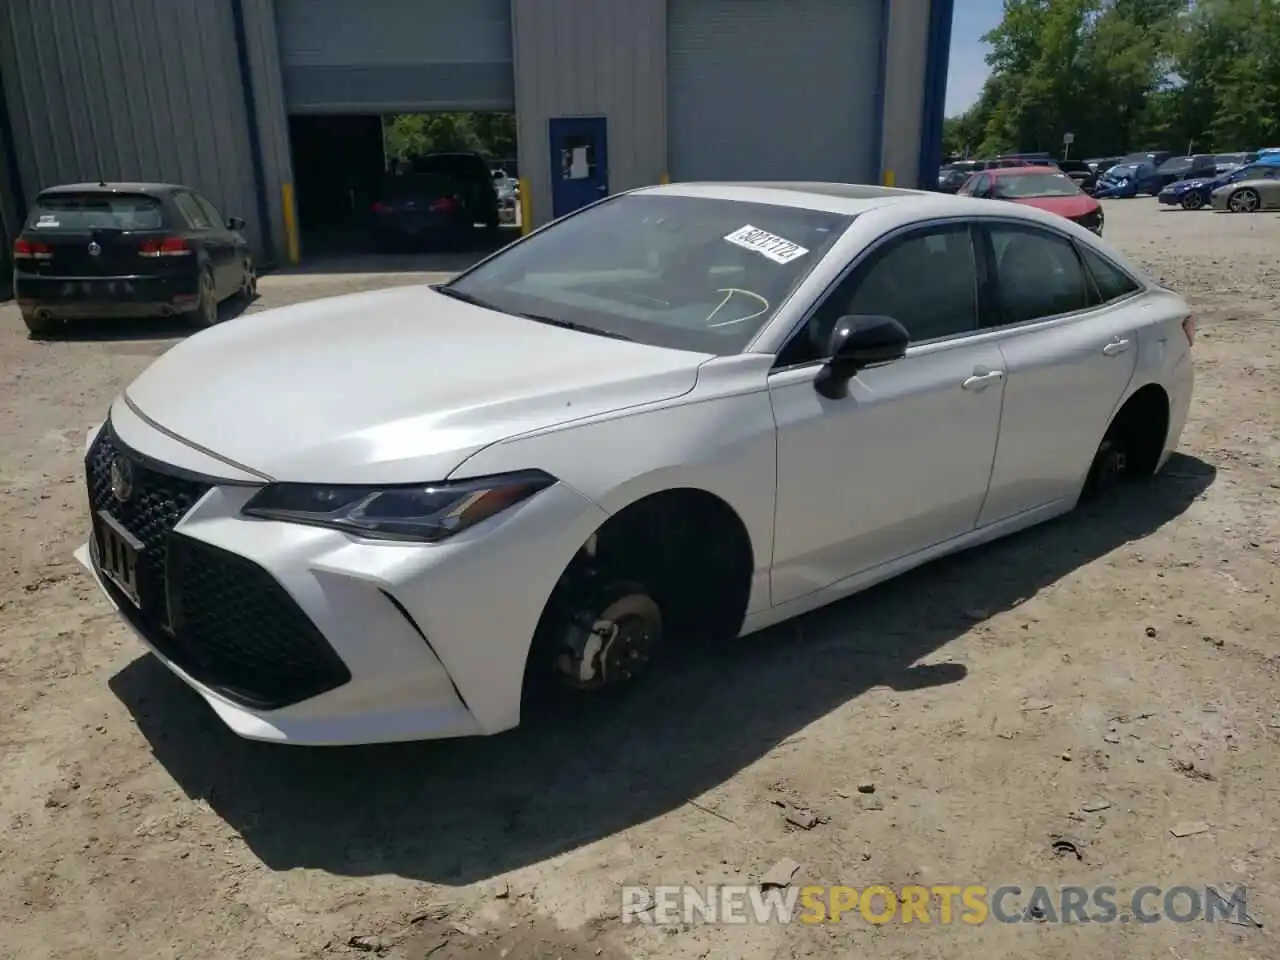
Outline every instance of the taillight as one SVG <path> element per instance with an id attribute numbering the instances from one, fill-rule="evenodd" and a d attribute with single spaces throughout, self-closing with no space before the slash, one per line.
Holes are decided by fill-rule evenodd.
<path id="1" fill-rule="evenodd" d="M 370 208 L 371 212 L 378 214 L 390 213 L 390 207 L 386 204 L 380 201 L 373 203 Z"/>
<path id="2" fill-rule="evenodd" d="M 14 259 L 26 259 L 47 260 L 52 259 L 53 253 L 52 249 L 49 245 L 36 241 L 20 238 L 14 243 L 13 253 Z"/>
<path id="3" fill-rule="evenodd" d="M 433 201 L 430 205 L 429 210 L 435 213 L 450 213 L 456 211 L 458 207 L 457 203 L 453 198 L 447 197 L 441 197 Z"/>
<path id="4" fill-rule="evenodd" d="M 1182 327 L 1189 345 L 1193 345 L 1195 340 L 1196 332 L 1196 322 L 1194 317 L 1187 316 L 1182 322 Z"/>
<path id="5" fill-rule="evenodd" d="M 157 240 L 147 240 L 141 243 L 138 255 L 150 258 L 182 256 L 190 255 L 193 251 L 184 238 L 178 237 L 170 237 Z"/>

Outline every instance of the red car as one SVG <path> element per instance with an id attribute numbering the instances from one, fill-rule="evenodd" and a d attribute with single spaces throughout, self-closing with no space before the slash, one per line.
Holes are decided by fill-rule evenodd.
<path id="1" fill-rule="evenodd" d="M 959 191 L 960 195 L 1003 200 L 1029 205 L 1064 217 L 1102 236 L 1105 215 L 1099 202 L 1082 191 L 1075 181 L 1056 167 L 1038 166 L 1025 166 L 981 171 L 973 175 Z"/>

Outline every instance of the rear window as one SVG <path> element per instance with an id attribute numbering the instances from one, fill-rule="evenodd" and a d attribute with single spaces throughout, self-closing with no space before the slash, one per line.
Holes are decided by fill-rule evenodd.
<path id="1" fill-rule="evenodd" d="M 102 229 L 131 231 L 161 229 L 164 225 L 163 208 L 159 200 L 147 195 L 84 193 L 39 196 L 28 219 L 27 228 L 38 231 L 80 231 Z"/>
<path id="2" fill-rule="evenodd" d="M 440 175 L 418 174 L 388 178 L 384 183 L 383 190 L 384 197 L 388 199 L 422 196 L 436 196 L 453 193 L 455 188 L 452 180 Z"/>
<path id="3" fill-rule="evenodd" d="M 478 178 L 488 182 L 492 179 L 488 167 L 479 157 L 462 154 L 456 155 L 441 154 L 423 157 L 414 161 L 413 168 L 415 174 L 425 174 L 438 173 L 457 177 Z"/>

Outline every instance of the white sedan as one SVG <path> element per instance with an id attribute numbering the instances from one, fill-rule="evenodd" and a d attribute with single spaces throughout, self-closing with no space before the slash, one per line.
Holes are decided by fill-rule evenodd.
<path id="1" fill-rule="evenodd" d="M 593 696 L 633 681 L 686 643 L 745 635 L 839 599 L 934 558 L 1051 519 L 1123 477 L 1158 472 L 1176 446 L 1191 402 L 1194 325 L 1187 304 L 1094 235 L 1057 216 L 1009 203 L 865 186 L 782 183 L 662 185 L 609 198 L 539 230 L 443 285 L 398 288 L 304 303 L 230 321 L 176 345 L 126 389 L 88 440 L 86 460 L 93 533 L 78 555 L 143 642 L 243 737 L 300 744 L 343 744 L 497 733 L 516 726 L 535 695 Z"/>

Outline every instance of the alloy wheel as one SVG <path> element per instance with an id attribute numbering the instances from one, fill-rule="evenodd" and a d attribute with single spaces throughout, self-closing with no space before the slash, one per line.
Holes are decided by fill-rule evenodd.
<path id="1" fill-rule="evenodd" d="M 1245 189 L 1233 194 L 1229 201 L 1229 207 L 1233 212 L 1250 213 L 1256 211 L 1259 205 L 1259 196 L 1253 189 Z"/>

